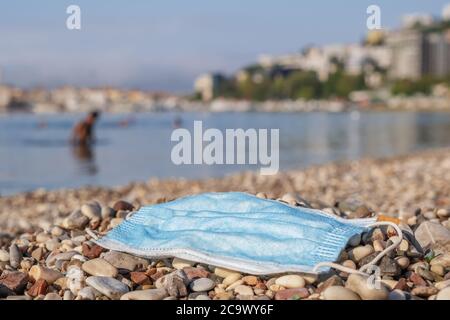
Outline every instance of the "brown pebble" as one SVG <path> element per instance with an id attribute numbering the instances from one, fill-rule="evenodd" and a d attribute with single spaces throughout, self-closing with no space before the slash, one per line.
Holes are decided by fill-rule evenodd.
<path id="1" fill-rule="evenodd" d="M 298 288 L 294 289 L 290 289 L 280 290 L 276 292 L 275 296 L 275 300 L 285 300 L 300 299 L 307 298 L 309 295 L 309 291 L 305 288 Z"/>
<path id="2" fill-rule="evenodd" d="M 112 220 L 108 218 L 106 218 L 102 220 L 98 229 L 99 232 L 103 232 L 107 230 L 110 222 Z"/>
<path id="3" fill-rule="evenodd" d="M 258 282 L 258 278 L 255 276 L 246 276 L 241 279 L 246 285 L 253 286 L 255 286 Z"/>
<path id="4" fill-rule="evenodd" d="M 404 278 L 400 278 L 399 280 L 393 289 L 394 290 L 398 290 L 396 289 L 403 291 L 404 291 L 408 288 L 407 284 L 407 280 Z"/>
<path id="5" fill-rule="evenodd" d="M 255 285 L 255 289 L 258 289 L 267 290 L 267 286 L 263 283 L 265 282 L 260 281 Z"/>
<path id="6" fill-rule="evenodd" d="M 27 292 L 29 296 L 36 297 L 40 295 L 44 295 L 47 293 L 48 285 L 46 281 L 42 279 L 38 279 Z"/>
<path id="7" fill-rule="evenodd" d="M 101 222 L 101 220 L 99 219 L 92 219 L 89 224 L 90 229 L 95 230 L 100 226 Z"/>
<path id="8" fill-rule="evenodd" d="M 3 274 L 0 278 L 0 285 L 2 285 L 17 293 L 21 292 L 26 287 L 29 278 L 27 274 L 20 272 L 9 272 L 11 273 Z"/>
<path id="9" fill-rule="evenodd" d="M 102 247 L 95 244 L 94 245 L 90 247 L 85 243 L 83 243 L 82 246 L 82 254 L 86 257 L 90 259 L 94 259 L 99 257 L 100 255 L 104 250 Z"/>
<path id="10" fill-rule="evenodd" d="M 114 210 L 117 211 L 123 210 L 124 211 L 130 211 L 134 210 L 134 206 L 126 201 L 120 200 L 116 202 L 113 207 Z"/>
<path id="11" fill-rule="evenodd" d="M 320 285 L 316 291 L 316 293 L 320 293 L 324 291 L 328 288 L 332 286 L 343 286 L 343 282 L 341 278 L 338 276 L 334 275 L 325 281 Z"/>
<path id="12" fill-rule="evenodd" d="M 149 277 L 157 272 L 157 269 L 154 267 L 149 267 L 145 272 L 145 274 Z"/>
<path id="13" fill-rule="evenodd" d="M 209 272 L 206 270 L 201 268 L 191 267 L 186 267 L 182 269 L 188 279 L 191 280 L 198 278 L 206 278 L 209 276 Z"/>
<path id="14" fill-rule="evenodd" d="M 427 283 L 421 276 L 414 272 L 412 272 L 409 278 L 410 281 L 414 283 L 414 285 L 419 286 L 427 286 Z"/>
<path id="15" fill-rule="evenodd" d="M 36 249 L 32 251 L 31 255 L 36 261 L 40 261 L 42 258 L 44 253 L 44 249 L 40 247 L 36 248 Z"/>
<path id="16" fill-rule="evenodd" d="M 151 283 L 150 279 L 149 279 L 145 273 L 146 272 L 131 272 L 130 275 L 131 280 L 136 284 L 141 285 L 150 285 Z"/>
<path id="17" fill-rule="evenodd" d="M 151 275 L 150 274 L 150 278 L 154 281 L 155 281 L 161 277 L 164 276 L 164 273 L 160 271 L 157 271 L 157 272 Z"/>
<path id="18" fill-rule="evenodd" d="M 412 294 L 419 297 L 427 298 L 438 293 L 439 291 L 438 289 L 433 287 L 428 287 L 420 286 L 415 288 L 411 291 L 411 295 Z"/>

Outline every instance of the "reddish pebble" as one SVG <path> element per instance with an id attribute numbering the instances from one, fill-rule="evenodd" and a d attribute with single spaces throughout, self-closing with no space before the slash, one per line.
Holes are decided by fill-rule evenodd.
<path id="1" fill-rule="evenodd" d="M 402 291 L 406 291 L 408 288 L 407 284 L 407 280 L 404 278 L 400 278 L 399 280 L 393 289 L 393 290 L 397 290 L 397 289 Z"/>
<path id="2" fill-rule="evenodd" d="M 290 289 L 280 290 L 276 292 L 275 296 L 275 300 L 281 300 L 300 299 L 306 298 L 310 295 L 309 294 L 308 290 L 304 288 L 298 288 L 294 289 Z"/>
<path id="3" fill-rule="evenodd" d="M 410 274 L 409 280 L 412 282 L 417 286 L 427 286 L 427 282 L 419 275 L 416 273 L 414 272 Z"/>
<path id="4" fill-rule="evenodd" d="M 21 292 L 24 289 L 28 282 L 28 275 L 24 273 L 20 272 L 9 272 L 11 273 L 3 274 L 0 278 L 0 285 L 2 285 L 17 293 Z"/>
<path id="5" fill-rule="evenodd" d="M 262 282 L 259 281 L 255 286 L 256 290 L 257 289 L 267 290 L 267 286 Z"/>
<path id="6" fill-rule="evenodd" d="M 38 279 L 34 284 L 28 291 L 28 294 L 33 297 L 46 294 L 47 292 L 48 285 L 46 281 L 42 279 Z"/>
<path id="7" fill-rule="evenodd" d="M 157 272 L 157 269 L 153 267 L 150 268 L 149 267 L 145 273 L 148 277 L 149 277 Z"/>
<path id="8" fill-rule="evenodd" d="M 150 280 L 145 273 L 146 272 L 131 272 L 130 275 L 131 280 L 136 284 L 141 285 L 146 285 L 151 284 L 151 282 Z"/>
<path id="9" fill-rule="evenodd" d="M 183 270 L 189 280 L 192 280 L 198 278 L 208 278 L 209 274 L 210 273 L 206 270 L 201 268 L 189 267 L 184 267 Z"/>
<path id="10" fill-rule="evenodd" d="M 157 272 L 151 275 L 150 274 L 150 278 L 154 281 L 156 281 L 156 280 L 164 275 L 161 271 L 157 271 Z"/>
<path id="11" fill-rule="evenodd" d="M 104 250 L 103 248 L 99 246 L 94 244 L 91 248 L 87 244 L 83 243 L 82 248 L 82 254 L 86 257 L 90 259 L 94 259 L 99 257 L 100 255 Z"/>

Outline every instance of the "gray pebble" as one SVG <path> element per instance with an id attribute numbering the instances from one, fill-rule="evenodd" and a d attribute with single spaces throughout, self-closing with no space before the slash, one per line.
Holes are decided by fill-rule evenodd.
<path id="1" fill-rule="evenodd" d="M 10 263 L 11 267 L 18 269 L 16 268 L 18 268 L 23 257 L 22 254 L 17 245 L 13 244 L 12 244 L 9 249 Z"/>
<path id="2" fill-rule="evenodd" d="M 190 286 L 192 291 L 198 292 L 201 291 L 207 291 L 211 290 L 215 287 L 215 283 L 213 280 L 206 278 L 200 278 L 193 281 Z"/>

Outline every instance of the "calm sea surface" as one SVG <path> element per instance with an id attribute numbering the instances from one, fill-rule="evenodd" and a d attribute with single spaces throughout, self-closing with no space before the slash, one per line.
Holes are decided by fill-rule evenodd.
<path id="1" fill-rule="evenodd" d="M 415 113 L 373 112 L 369 113 L 217 113 L 156 113 L 116 115 L 103 115 L 96 129 L 97 144 L 88 149 L 74 148 L 68 141 L 72 127 L 83 115 L 28 115 L 21 114 L 0 116 L 0 195 L 6 195 L 43 187 L 51 189 L 92 185 L 115 186 L 137 180 L 144 181 L 151 177 L 167 178 L 172 177 L 201 178 L 222 176 L 229 173 L 250 169 L 257 170 L 261 166 L 225 165 L 174 165 L 171 161 L 171 151 L 175 143 L 170 141 L 174 119 L 181 118 L 182 126 L 192 131 L 194 120 L 202 120 L 204 128 L 231 129 L 241 128 L 270 129 L 280 129 L 280 170 L 295 168 L 337 160 L 354 159 L 369 156 L 380 157 L 403 154 L 418 150 L 437 147 L 450 146 L 450 113 Z"/>

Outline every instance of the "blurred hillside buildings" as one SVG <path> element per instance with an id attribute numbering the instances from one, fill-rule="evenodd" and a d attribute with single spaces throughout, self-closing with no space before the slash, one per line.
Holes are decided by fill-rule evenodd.
<path id="1" fill-rule="evenodd" d="M 389 74 L 391 78 L 400 79 L 418 79 L 426 75 L 442 77 L 450 74 L 450 5 L 443 10 L 443 20 L 438 22 L 434 21 L 431 16 L 422 15 L 408 16 L 403 20 L 404 28 L 390 33 L 387 38 L 387 46 L 391 49 L 392 59 Z"/>
<path id="2" fill-rule="evenodd" d="M 378 88 L 384 84 L 384 79 L 408 79 L 415 80 L 427 75 L 439 77 L 450 75 L 450 4 L 443 9 L 441 18 L 437 19 L 427 14 L 419 14 L 405 15 L 402 19 L 401 29 L 392 31 L 378 30 L 369 32 L 364 42 L 360 44 L 334 45 L 307 48 L 300 52 L 280 56 L 262 55 L 255 65 L 237 71 L 233 77 L 241 82 L 251 77 L 254 83 L 260 81 L 258 72 L 254 72 L 256 68 L 260 68 L 259 72 L 266 74 L 282 74 L 297 70 L 314 71 L 321 81 L 325 81 L 335 70 L 337 60 L 341 63 L 346 73 L 353 75 L 358 75 L 364 71 L 366 83 L 372 88 Z M 206 102 L 212 99 L 224 76 L 218 73 L 203 74 L 195 83 L 195 90 Z"/>
<path id="3" fill-rule="evenodd" d="M 317 75 L 317 79 L 324 82 L 339 69 L 352 76 L 364 75 L 365 88 L 352 90 L 348 97 L 351 102 L 364 103 L 367 108 L 372 100 L 392 107 L 405 106 L 412 109 L 421 105 L 425 109 L 434 106 L 441 108 L 450 108 L 450 87 L 440 83 L 427 95 L 421 97 L 394 95 L 389 90 L 390 83 L 399 79 L 414 80 L 422 79 L 426 76 L 450 78 L 450 4 L 444 8 L 440 19 L 427 14 L 411 14 L 403 17 L 401 26 L 397 31 L 377 30 L 369 32 L 362 43 L 328 45 L 317 47 L 313 46 L 304 49 L 300 52 L 278 56 L 264 55 L 260 56 L 255 64 L 242 68 L 229 77 L 219 73 L 206 73 L 196 79 L 194 86 L 196 97 L 203 99 L 203 103 L 195 99 L 170 94 L 111 88 L 79 88 L 67 86 L 50 90 L 41 88 L 27 90 L 5 85 L 5 78 L 0 67 L 0 113 L 20 111 L 35 112 L 86 112 L 95 109 L 110 112 L 125 112 L 182 110 L 249 110 L 284 111 L 341 110 L 346 107 L 346 102 L 338 99 L 303 99 L 290 98 L 285 101 L 266 99 L 257 106 L 251 99 L 221 98 L 220 92 L 229 90 L 229 80 L 239 84 L 273 82 L 287 77 L 297 71 L 312 71 Z"/>

